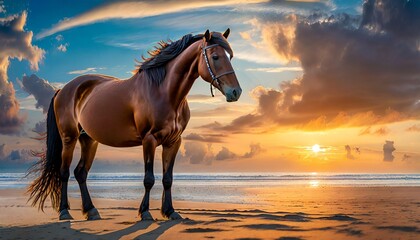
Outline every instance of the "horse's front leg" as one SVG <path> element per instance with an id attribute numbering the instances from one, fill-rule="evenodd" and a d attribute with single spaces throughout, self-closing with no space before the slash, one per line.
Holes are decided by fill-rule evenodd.
<path id="1" fill-rule="evenodd" d="M 144 181 L 145 193 L 139 209 L 139 214 L 142 220 L 153 220 L 153 218 L 149 211 L 149 205 L 150 191 L 153 186 L 155 182 L 155 179 L 153 171 L 153 166 L 154 160 L 155 150 L 157 146 L 157 142 L 154 136 L 150 134 L 144 138 L 142 143 L 143 147 L 144 163 L 145 170 Z"/>
<path id="2" fill-rule="evenodd" d="M 164 189 L 162 199 L 162 203 L 161 214 L 165 217 L 172 219 L 182 219 L 181 215 L 178 214 L 174 209 L 172 203 L 171 189 L 173 180 L 173 169 L 176 156 L 181 144 L 181 137 L 175 143 L 169 146 L 163 145 L 162 161 L 163 171 L 163 176 L 162 181 Z"/>

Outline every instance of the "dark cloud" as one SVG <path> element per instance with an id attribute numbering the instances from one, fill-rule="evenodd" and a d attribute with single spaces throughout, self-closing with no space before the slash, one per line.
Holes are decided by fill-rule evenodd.
<path id="1" fill-rule="evenodd" d="M 27 162 L 28 160 L 32 160 L 32 157 L 29 151 L 22 149 L 15 149 L 10 151 L 10 153 L 7 153 L 6 148 L 7 148 L 6 144 L 0 144 L 0 163 L 18 163 Z"/>
<path id="2" fill-rule="evenodd" d="M 44 51 L 31 43 L 33 34 L 31 31 L 25 31 L 24 28 L 26 21 L 27 14 L 24 12 L 20 15 L 15 15 L 4 18 L 0 18 L 0 101 L 0 134 L 16 134 L 20 132 L 22 124 L 24 123 L 25 118 L 19 115 L 19 104 L 15 95 L 15 90 L 12 83 L 8 81 L 7 72 L 9 65 L 9 59 L 15 58 L 20 60 L 27 59 L 30 63 L 31 69 L 38 70 L 38 64 L 44 57 Z"/>
<path id="3" fill-rule="evenodd" d="M 35 124 L 35 127 L 33 129 L 34 132 L 41 134 L 46 132 L 47 131 L 46 126 L 46 120 L 43 120 Z"/>
<path id="4" fill-rule="evenodd" d="M 379 32 L 385 31 L 401 38 L 411 39 L 417 42 L 420 36 L 420 31 L 417 29 L 420 24 L 420 1 L 416 0 L 375 0 L 368 0 L 364 2 L 363 16 L 361 25 Z"/>
<path id="5" fill-rule="evenodd" d="M 10 158 L 10 160 L 14 161 L 22 159 L 21 158 L 21 154 L 19 150 L 12 150 L 9 156 Z"/>
<path id="6" fill-rule="evenodd" d="M 279 16 L 277 20 L 271 16 L 267 19 L 260 19 L 261 32 L 266 42 L 270 44 L 276 54 L 289 61 L 299 61 L 303 70 L 303 76 L 290 82 L 282 82 L 279 90 L 258 87 L 251 93 L 258 101 L 258 106 L 255 112 L 240 117 L 232 121 L 229 125 L 220 127 L 219 129 L 239 132 L 257 128 L 267 128 L 267 126 L 292 126 L 308 130 L 319 130 L 347 126 L 368 126 L 405 120 L 420 117 L 420 49 L 418 38 L 420 31 L 420 14 L 419 1 L 393 0 L 369 0 L 364 5 L 363 15 L 355 17 L 343 14 L 325 17 L 322 13 L 307 17 L 292 15 L 288 17 Z"/>
<path id="7" fill-rule="evenodd" d="M 0 144 L 0 159 L 4 159 L 6 157 L 5 146 L 7 145 L 3 144 Z"/>
<path id="8" fill-rule="evenodd" d="M 393 156 L 393 152 L 396 150 L 394 146 L 394 141 L 386 141 L 384 145 L 383 146 L 383 152 L 384 156 L 383 160 L 392 162 L 393 161 L 395 157 Z"/>
<path id="9" fill-rule="evenodd" d="M 355 158 L 352 153 L 352 150 L 350 146 L 349 145 L 345 145 L 345 148 L 344 146 L 346 153 L 346 157 L 347 159 L 354 160 Z"/>
<path id="10" fill-rule="evenodd" d="M 223 142 L 221 138 L 223 137 L 221 135 L 203 134 L 191 133 L 184 137 L 184 139 L 189 140 L 197 141 L 206 142 L 218 143 Z"/>
<path id="11" fill-rule="evenodd" d="M 21 81 L 22 87 L 22 89 L 28 93 L 33 95 L 37 101 L 36 106 L 36 108 L 42 108 L 44 113 L 48 112 L 48 108 L 51 100 L 56 90 L 49 82 L 44 79 L 40 78 L 34 74 L 30 75 L 32 76 L 23 76 Z"/>

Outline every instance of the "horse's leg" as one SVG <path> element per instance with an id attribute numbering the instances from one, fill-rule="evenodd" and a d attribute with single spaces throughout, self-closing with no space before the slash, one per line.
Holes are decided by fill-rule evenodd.
<path id="1" fill-rule="evenodd" d="M 161 214 L 165 217 L 172 219 L 182 219 L 181 215 L 178 214 L 174 209 L 172 203 L 171 189 L 173 180 L 173 169 L 176 156 L 178 151 L 181 144 L 181 137 L 179 140 L 170 146 L 163 146 L 162 160 L 163 172 L 163 176 L 162 181 L 164 189 L 162 199 L 162 203 Z"/>
<path id="2" fill-rule="evenodd" d="M 68 197 L 67 195 L 68 181 L 70 174 L 69 169 L 72 161 L 74 149 L 77 142 L 77 138 L 78 132 L 76 128 L 67 127 L 69 128 L 65 128 L 61 135 L 63 145 L 62 154 L 62 161 L 60 169 L 61 181 L 62 182 L 61 191 L 60 205 L 59 212 L 60 212 L 59 219 L 62 220 L 66 220 L 73 219 L 68 210 L 69 208 Z"/>
<path id="3" fill-rule="evenodd" d="M 145 170 L 144 181 L 145 193 L 139 209 L 139 214 L 142 220 L 153 220 L 153 218 L 149 211 L 149 205 L 150 191 L 153 186 L 155 182 L 155 179 L 153 171 L 153 166 L 154 160 L 155 150 L 157 146 L 157 141 L 153 135 L 149 134 L 143 139 L 142 143 L 143 147 L 144 163 Z"/>
<path id="4" fill-rule="evenodd" d="M 88 173 L 91 167 L 97 150 L 98 142 L 89 137 L 86 133 L 79 136 L 79 140 L 81 147 L 81 158 L 77 166 L 74 170 L 74 174 L 79 186 L 81 192 L 82 202 L 82 211 L 84 215 L 87 220 L 94 220 L 101 219 L 99 213 L 92 203 L 87 186 L 86 181 Z"/>

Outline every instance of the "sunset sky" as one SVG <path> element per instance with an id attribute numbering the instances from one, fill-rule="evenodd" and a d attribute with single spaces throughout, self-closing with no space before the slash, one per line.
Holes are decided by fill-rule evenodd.
<path id="1" fill-rule="evenodd" d="M 28 151 L 43 148 L 42 143 L 31 138 L 36 137 L 32 129 L 42 130 L 46 109 L 54 91 L 80 74 L 97 73 L 124 78 L 131 77 L 137 61 L 160 40 L 176 40 L 186 34 L 201 34 L 206 30 L 224 32 L 229 26 L 231 33 L 228 39 L 234 51 L 232 63 L 243 91 L 239 102 L 227 103 L 220 91 L 212 99 L 208 84 L 198 78 L 188 97 L 191 110 L 191 120 L 183 136 L 183 141 L 174 172 L 365 172 L 385 173 L 420 172 L 420 42 L 420 0 L 274 0 L 150 1 L 35 1 L 7 0 L 0 3 L 0 171 L 26 167 L 34 161 Z M 92 170 L 103 171 L 129 170 L 143 172 L 141 147 L 118 149 L 100 145 Z M 158 148 L 155 164 L 159 170 L 162 149 Z M 81 156 L 76 148 L 75 159 Z"/>

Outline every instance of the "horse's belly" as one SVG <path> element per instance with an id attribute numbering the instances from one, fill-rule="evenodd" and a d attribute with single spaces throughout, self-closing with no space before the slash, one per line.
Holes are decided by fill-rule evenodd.
<path id="1" fill-rule="evenodd" d="M 95 108 L 87 107 L 80 113 L 79 122 L 84 130 L 90 137 L 99 142 L 106 145 L 116 147 L 129 147 L 141 145 L 142 141 L 141 136 L 137 132 L 133 119 L 127 113 L 114 108 Z"/>

